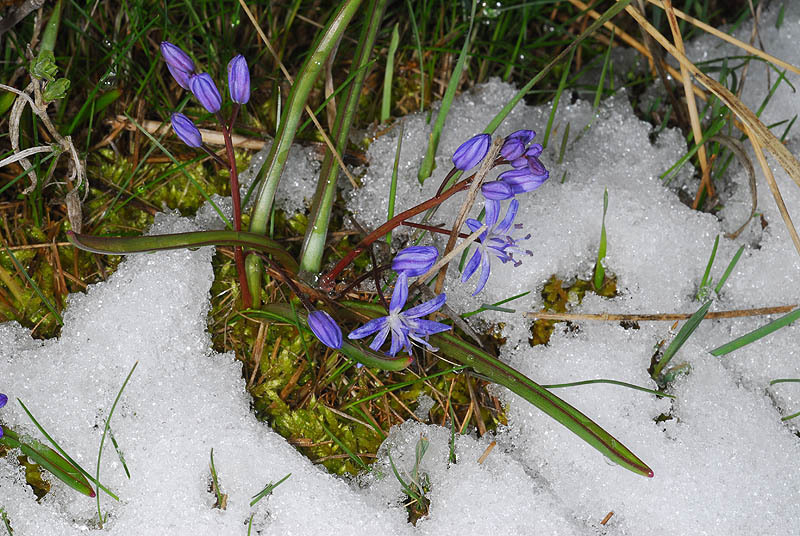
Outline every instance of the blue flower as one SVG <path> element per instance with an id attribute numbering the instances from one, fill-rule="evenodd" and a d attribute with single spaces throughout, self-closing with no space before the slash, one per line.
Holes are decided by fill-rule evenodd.
<path id="1" fill-rule="evenodd" d="M 501 155 L 507 160 L 512 161 L 519 158 L 525 153 L 527 146 L 534 138 L 536 134 L 533 130 L 518 130 L 506 137 L 506 139 L 500 151 Z"/>
<path id="2" fill-rule="evenodd" d="M 405 272 L 408 277 L 413 277 L 422 275 L 428 272 L 435 263 L 438 257 L 438 250 L 432 246 L 411 246 L 402 250 L 396 255 L 392 261 L 391 267 L 395 272 L 400 273 Z"/>
<path id="3" fill-rule="evenodd" d="M 432 351 L 437 350 L 425 340 L 430 335 L 449 330 L 450 326 L 421 318 L 438 310 L 445 302 L 447 296 L 443 293 L 428 301 L 402 312 L 408 297 L 408 276 L 405 272 L 401 272 L 396 282 L 389 307 L 389 315 L 371 320 L 348 335 L 348 339 L 360 339 L 368 336 L 377 333 L 370 346 L 371 350 L 378 351 L 391 331 L 391 345 L 388 355 L 395 356 L 402 348 L 411 355 L 411 340 L 415 341 Z"/>
<path id="4" fill-rule="evenodd" d="M 188 117 L 181 113 L 173 113 L 171 117 L 171 121 L 173 129 L 177 136 L 188 146 L 198 148 L 202 146 L 202 137 L 200 132 L 194 124 Z"/>
<path id="5" fill-rule="evenodd" d="M 478 247 L 463 270 L 461 281 L 466 282 L 475 272 L 480 265 L 481 272 L 476 290 L 473 295 L 477 295 L 485 286 L 491 271 L 491 259 L 493 255 L 504 263 L 511 261 L 517 266 L 522 263 L 512 257 L 514 253 L 524 253 L 532 255 L 530 251 L 524 250 L 517 245 L 517 241 L 530 238 L 530 234 L 521 239 L 516 239 L 507 234 L 512 225 L 518 209 L 519 204 L 516 199 L 512 200 L 509 206 L 504 219 L 498 223 L 500 208 L 500 202 L 495 200 L 487 199 L 485 203 L 486 224 L 487 228 L 479 237 Z M 465 221 L 473 233 L 478 230 L 483 224 L 478 220 L 470 218 Z M 521 225 L 513 226 L 519 230 Z"/>
<path id="6" fill-rule="evenodd" d="M 481 186 L 481 192 L 486 199 L 497 200 L 505 200 L 514 197 L 514 193 L 510 185 L 505 182 L 498 180 L 485 183 Z"/>
<path id="7" fill-rule="evenodd" d="M 0 408 L 4 407 L 7 403 L 8 399 L 7 395 L 0 393 Z M 1 426 L 0 428 L 0 438 L 2 438 L 3 434 L 3 430 Z"/>
<path id="8" fill-rule="evenodd" d="M 185 89 L 189 89 L 189 77 L 194 72 L 195 68 L 194 62 L 183 50 L 171 43 L 163 40 L 160 46 L 160 50 L 171 74 L 178 84 Z"/>
<path id="9" fill-rule="evenodd" d="M 221 96 L 212 78 L 206 73 L 202 73 L 189 77 L 189 84 L 191 91 L 204 108 L 211 113 L 215 113 L 221 109 Z"/>
<path id="10" fill-rule="evenodd" d="M 543 182 L 549 178 L 549 173 L 538 157 L 542 151 L 542 146 L 539 144 L 532 144 L 527 150 L 524 155 L 510 162 L 514 168 L 499 175 L 498 179 L 510 186 L 514 195 L 531 191 L 539 187 Z"/>
<path id="11" fill-rule="evenodd" d="M 488 134 L 479 134 L 461 144 L 453 154 L 452 161 L 455 167 L 460 170 L 467 170 L 473 168 L 481 162 L 488 152 L 491 136 Z"/>
<path id="12" fill-rule="evenodd" d="M 228 72 L 229 91 L 232 101 L 239 104 L 245 104 L 249 101 L 250 95 L 250 75 L 246 60 L 240 53 L 230 61 L 227 68 Z"/>
<path id="13" fill-rule="evenodd" d="M 328 347 L 335 349 L 340 349 L 342 345 L 342 333 L 335 321 L 327 312 L 317 310 L 308 314 L 307 320 L 309 327 L 317 338 L 319 340 Z"/>

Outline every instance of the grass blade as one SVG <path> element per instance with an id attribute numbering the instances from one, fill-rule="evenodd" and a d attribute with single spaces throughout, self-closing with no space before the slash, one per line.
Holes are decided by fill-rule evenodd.
<path id="1" fill-rule="evenodd" d="M 36 427 L 53 446 L 58 453 L 65 459 L 76 469 L 80 472 L 82 476 L 94 483 L 111 497 L 118 501 L 119 499 L 114 493 L 109 490 L 93 477 L 68 455 L 60 446 L 44 429 L 33 416 L 26 406 L 21 400 L 16 399 Z M 94 497 L 94 491 L 93 489 L 90 496 Z"/>
<path id="2" fill-rule="evenodd" d="M 660 359 L 653 371 L 651 377 L 655 379 L 659 378 L 660 374 L 663 369 L 669 362 L 697 328 L 707 313 L 713 301 L 714 300 L 708 300 L 693 314 L 680 330 Z"/>
<path id="3" fill-rule="evenodd" d="M 292 473 L 288 473 L 288 474 L 275 483 L 270 482 L 260 491 L 252 497 L 253 500 L 248 504 L 252 507 L 264 497 L 272 493 L 272 491 L 285 481 L 292 476 Z"/>
<path id="4" fill-rule="evenodd" d="M 608 192 L 605 188 L 604 194 L 603 211 L 600 240 L 595 268 L 593 281 L 596 289 L 600 289 L 602 287 L 605 276 L 605 272 L 603 262 L 606 255 L 607 243 L 607 238 L 605 225 L 605 221 L 608 205 Z"/>
<path id="5" fill-rule="evenodd" d="M 396 23 L 393 29 L 388 51 L 384 79 L 380 121 L 383 123 L 389 120 L 391 109 L 391 93 L 394 71 L 394 64 L 395 56 L 399 43 L 399 33 L 398 29 L 399 23 Z"/>
<path id="6" fill-rule="evenodd" d="M 706 267 L 705 271 L 696 295 L 696 300 L 701 300 L 702 298 L 703 289 L 709 284 L 710 280 L 710 274 L 715 258 L 719 241 L 719 235 L 717 235 Z"/>
<path id="7" fill-rule="evenodd" d="M 789 325 L 800 318 L 800 308 L 795 310 L 756 329 L 723 345 L 711 350 L 710 353 L 715 356 L 720 356 L 725 355 L 764 337 L 779 329 Z"/>
<path id="8" fill-rule="evenodd" d="M 126 377 L 112 405 L 105 423 L 104 430 L 102 435 L 98 452 L 95 476 L 95 480 L 99 482 L 100 474 L 100 465 L 104 442 L 107 434 L 110 432 L 110 422 L 120 398 L 132 375 L 138 365 L 138 361 L 136 361 Z M 100 494 L 97 492 L 96 499 L 96 503 L 100 527 L 101 529 L 104 522 L 100 506 Z M 123 460 L 123 465 L 128 478 L 131 477 Z"/>
<path id="9" fill-rule="evenodd" d="M 439 111 L 431 133 L 426 153 L 421 164 L 418 174 L 418 179 L 421 184 L 431 175 L 435 165 L 435 157 L 443 127 L 458 86 L 466 61 L 468 55 L 467 53 L 471 39 L 476 8 L 477 0 L 473 0 L 469 27 L 461 50 L 458 59 L 448 82 L 447 88 L 443 97 Z"/>

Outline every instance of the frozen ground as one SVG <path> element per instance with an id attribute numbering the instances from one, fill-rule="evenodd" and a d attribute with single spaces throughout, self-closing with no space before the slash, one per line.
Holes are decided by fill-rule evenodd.
<path id="1" fill-rule="evenodd" d="M 239 365 L 231 355 L 212 352 L 206 329 L 211 249 L 130 256 L 108 281 L 70 298 L 60 339 L 38 342 L 16 324 L 0 325 L 0 389 L 12 399 L 0 413 L 3 423 L 21 432 L 38 435 L 14 399 L 21 398 L 50 433 L 85 467 L 94 469 L 103 423 L 119 388 L 135 360 L 140 363 L 111 422 L 132 474 L 129 481 L 107 444 L 100 479 L 121 497 L 119 504 L 103 496 L 109 534 L 245 534 L 252 514 L 254 534 L 561 534 L 578 535 L 795 534 L 800 516 L 800 444 L 794 423 L 780 423 L 781 416 L 800 410 L 800 392 L 795 384 L 767 385 L 772 378 L 800 378 L 799 326 L 794 325 L 720 359 L 707 351 L 768 321 L 765 317 L 704 322 L 674 360 L 691 364 L 691 372 L 673 383 L 674 401 L 614 386 L 599 385 L 557 390 L 557 394 L 596 420 L 652 467 L 656 476 L 648 480 L 604 461 L 598 453 L 524 401 L 498 387 L 509 409 L 509 427 L 493 438 L 457 437 L 456 464 L 448 463 L 449 429 L 409 422 L 395 429 L 380 452 L 375 471 L 349 484 L 312 464 L 251 414 Z M 611 300 L 589 296 L 574 312 L 693 312 L 700 304 L 693 299 L 716 235 L 740 226 L 749 209 L 745 175 L 740 169 L 732 176 L 731 199 L 721 218 L 688 210 L 658 178 L 686 149 L 678 133 L 667 130 L 650 144 L 650 126 L 635 118 L 623 93 L 604 103 L 595 117 L 587 102 L 562 103 L 550 147 L 558 147 L 567 122 L 571 141 L 561 165 L 552 149 L 543 155 L 552 177 L 540 190 L 523 197 L 519 220 L 533 235 L 522 267 L 496 266 L 485 291 L 473 299 L 473 283 L 448 287 L 450 305 L 464 311 L 529 290 L 530 295 L 511 304 L 518 313 L 482 313 L 485 322 L 504 322 L 507 341 L 501 357 L 541 384 L 605 377 L 653 387 L 646 371 L 655 345 L 670 334 L 668 323 L 641 323 L 640 329 L 624 329 L 617 324 L 580 322 L 574 332 L 557 329 L 548 346 L 529 347 L 525 311 L 541 309 L 539 290 L 551 273 L 566 278 L 589 274 L 599 239 L 603 189 L 609 188 L 607 269 L 617 277 L 621 296 Z M 800 303 L 800 263 L 761 177 L 758 206 L 767 227 L 757 219 L 735 242 L 722 238 L 713 275 L 715 281 L 740 244 L 746 251 L 712 309 L 719 310 Z M 57 483 L 40 504 L 24 482 L 24 473 L 13 457 L 0 458 L 0 501 L 17 535 L 77 535 L 96 525 L 95 503 Z M 436 189 L 449 155 L 462 140 L 481 130 L 514 90 L 494 81 L 457 100 L 441 144 L 440 167 L 424 188 Z M 364 224 L 375 225 L 382 217 L 396 140 L 393 132 L 373 142 L 365 187 L 349 203 Z M 404 495 L 389 466 L 388 449 L 399 469 L 410 472 L 420 434 L 431 441 L 421 467 L 431 481 L 430 515 L 412 528 L 400 503 Z M 424 197 L 414 176 L 429 132 L 420 115 L 405 120 L 398 211 Z M 800 30 L 800 5 L 788 1 L 782 28 L 776 31 L 774 10 L 761 27 L 767 51 L 800 64 L 795 40 Z M 498 133 L 503 135 L 523 127 L 543 132 L 549 109 L 518 106 Z M 799 98 L 784 85 L 765 111 L 768 123 L 790 118 L 800 110 Z M 224 511 L 213 509 L 208 460 L 211 447 L 229 507 Z M 776 177 L 796 221 L 800 221 L 800 191 L 776 165 Z M 163 214 L 150 232 L 161 233 L 193 229 L 206 224 Z M 758 105 L 765 86 L 754 64 L 744 101 Z M 293 475 L 252 509 L 248 503 L 264 484 Z M 499 443 L 482 465 L 476 462 L 492 439 Z M 800 136 L 790 134 L 788 145 L 797 155 Z M 442 222 L 458 208 L 451 205 L 438 213 Z M 707 44 L 692 53 L 723 53 Z M 604 527 L 599 524 L 610 510 L 615 513 Z M 656 423 L 662 413 L 673 418 Z"/>

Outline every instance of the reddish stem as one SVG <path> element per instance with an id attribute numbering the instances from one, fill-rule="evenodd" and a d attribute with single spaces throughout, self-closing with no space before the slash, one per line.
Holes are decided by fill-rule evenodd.
<path id="1" fill-rule="evenodd" d="M 236 103 L 230 122 L 227 127 L 222 119 L 221 114 L 217 114 L 219 121 L 222 126 L 222 131 L 225 142 L 226 150 L 230 167 L 230 174 L 231 194 L 233 205 L 233 209 L 234 231 L 241 231 L 241 204 L 239 188 L 238 174 L 231 136 L 231 131 L 240 106 Z M 252 305 L 252 298 L 249 289 L 246 276 L 244 260 L 244 256 L 242 248 L 238 246 L 234 248 L 234 258 L 242 294 L 242 299 L 244 308 L 250 308 Z"/>
<path id="2" fill-rule="evenodd" d="M 414 228 L 422 229 L 427 231 L 442 234 L 450 235 L 453 230 L 441 228 L 428 225 L 411 222 L 407 221 L 403 221 L 402 225 L 408 226 Z M 458 236 L 460 238 L 467 238 L 471 235 L 464 233 L 459 233 Z"/>
<path id="3" fill-rule="evenodd" d="M 329 292 L 333 289 L 336 276 L 362 252 L 370 245 L 404 222 L 404 221 L 440 204 L 453 195 L 467 188 L 475 175 L 456 184 L 446 191 L 395 216 L 366 236 L 326 274 L 320 280 L 320 289 Z"/>

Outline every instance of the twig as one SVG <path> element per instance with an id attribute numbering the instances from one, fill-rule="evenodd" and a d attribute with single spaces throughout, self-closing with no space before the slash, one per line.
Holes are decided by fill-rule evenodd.
<path id="1" fill-rule="evenodd" d="M 623 321 L 631 322 L 648 321 L 667 321 L 684 320 L 690 318 L 694 313 L 633 314 L 591 313 L 582 314 L 539 312 L 526 312 L 523 317 L 544 320 L 566 321 L 583 320 L 606 321 L 618 322 Z M 704 318 L 709 319 L 721 319 L 768 315 L 786 313 L 796 309 L 799 304 L 771 307 L 708 312 Z"/>

